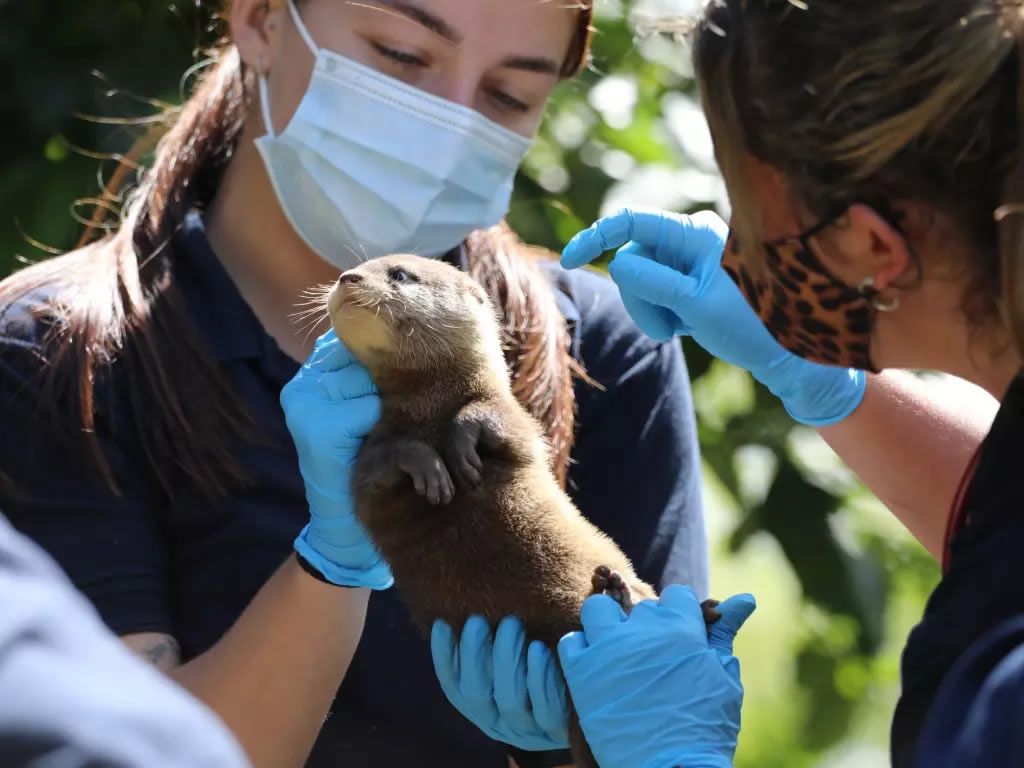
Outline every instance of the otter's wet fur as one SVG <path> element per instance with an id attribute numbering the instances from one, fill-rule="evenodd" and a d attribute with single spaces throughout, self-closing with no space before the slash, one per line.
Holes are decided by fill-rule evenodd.
<path id="1" fill-rule="evenodd" d="M 508 614 L 522 618 L 529 639 L 539 639 L 553 648 L 565 633 L 579 628 L 581 603 L 594 591 L 594 574 L 601 566 L 619 574 L 636 599 L 656 597 L 655 589 L 637 577 L 628 558 L 609 537 L 584 518 L 557 482 L 552 471 L 541 426 L 513 396 L 494 309 L 482 288 L 469 276 L 443 262 L 411 256 L 390 256 L 371 260 L 343 274 L 328 296 L 328 313 L 339 338 L 372 375 L 382 398 L 382 417 L 367 438 L 356 461 L 353 483 L 357 514 L 393 570 L 397 588 L 414 621 L 426 635 L 436 619 L 443 619 L 458 633 L 468 616 L 480 613 L 494 626 Z M 595 765 L 574 714 L 570 726 L 571 747 L 577 767 Z"/>

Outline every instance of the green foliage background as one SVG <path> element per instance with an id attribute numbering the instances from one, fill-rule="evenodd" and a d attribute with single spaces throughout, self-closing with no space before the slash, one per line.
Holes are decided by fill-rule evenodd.
<path id="1" fill-rule="evenodd" d="M 739 370 L 713 360 L 688 342 L 685 350 L 694 382 L 705 468 L 708 518 L 713 550 L 713 591 L 719 598 L 738 591 L 754 591 L 760 607 L 737 642 L 747 691 L 738 767 L 885 765 L 888 723 L 898 690 L 898 662 L 901 645 L 939 574 L 933 561 L 844 469 L 814 433 L 795 426 L 771 395 Z M 0 0 L 0 91 L 3 140 L 0 144 L 0 276 L 18 267 L 19 261 L 46 257 L 39 247 L 70 249 L 79 230 L 75 215 L 89 215 L 89 205 L 73 206 L 74 201 L 95 194 L 113 164 L 92 155 L 125 151 L 141 128 L 88 119 L 152 115 L 155 103 L 179 103 L 184 72 L 201 59 L 200 47 L 209 43 L 209 2 L 172 7 L 167 0 L 7 0 Z M 638 20 L 681 9 L 678 2 L 623 4 L 599 0 L 594 69 L 559 90 L 538 142 L 520 176 L 510 219 L 525 240 L 559 250 L 566 240 L 601 214 L 627 203 L 688 210 L 727 206 L 695 95 L 686 49 L 670 38 L 638 34 Z"/>

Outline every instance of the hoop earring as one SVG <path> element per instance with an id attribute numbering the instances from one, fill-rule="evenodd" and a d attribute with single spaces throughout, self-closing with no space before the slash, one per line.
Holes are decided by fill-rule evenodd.
<path id="1" fill-rule="evenodd" d="M 862 280 L 858 288 L 859 292 L 867 299 L 871 302 L 872 306 L 878 311 L 885 312 L 892 312 L 896 310 L 900 307 L 900 297 L 896 295 L 886 300 L 882 299 L 879 291 L 875 288 L 873 277 L 869 276 Z"/>

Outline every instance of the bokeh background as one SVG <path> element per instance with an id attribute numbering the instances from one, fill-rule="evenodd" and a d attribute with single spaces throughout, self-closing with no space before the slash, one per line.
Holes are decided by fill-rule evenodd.
<path id="1" fill-rule="evenodd" d="M 888 722 L 898 693 L 898 668 L 901 646 L 939 575 L 936 564 L 847 472 L 814 432 L 794 425 L 771 395 L 741 371 L 710 359 L 698 347 L 686 344 L 699 418 L 716 597 L 743 590 L 756 593 L 760 607 L 737 642 L 747 691 L 738 767 L 867 766 L 887 764 Z M 159 108 L 179 103 L 191 80 L 185 73 L 203 61 L 202 49 L 212 41 L 210 0 L 88 0 L 0 0 L 0 275 L 73 246 L 94 197 L 111 174 L 117 154 L 127 150 Z M 694 11 L 689 0 L 626 3 L 598 0 L 594 68 L 559 91 L 537 144 L 521 174 L 509 219 L 526 240 L 559 250 L 566 240 L 601 214 L 626 203 L 688 211 L 711 206 L 728 215 L 723 186 L 716 172 L 708 133 L 698 104 L 685 44 L 670 37 L 646 33 L 649 20 Z"/>

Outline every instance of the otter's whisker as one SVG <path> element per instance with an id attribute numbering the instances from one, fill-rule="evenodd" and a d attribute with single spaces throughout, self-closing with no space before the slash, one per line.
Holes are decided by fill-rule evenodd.
<path id="1" fill-rule="evenodd" d="M 303 340 L 303 344 L 306 344 L 313 333 L 320 324 L 322 322 L 329 319 L 327 315 L 324 316 L 312 324 L 308 329 Z"/>
<path id="2" fill-rule="evenodd" d="M 315 322 L 319 322 L 323 317 L 327 317 L 328 313 L 324 311 L 311 311 L 290 317 L 290 322 L 294 325 L 304 324 L 312 318 L 315 318 Z"/>

